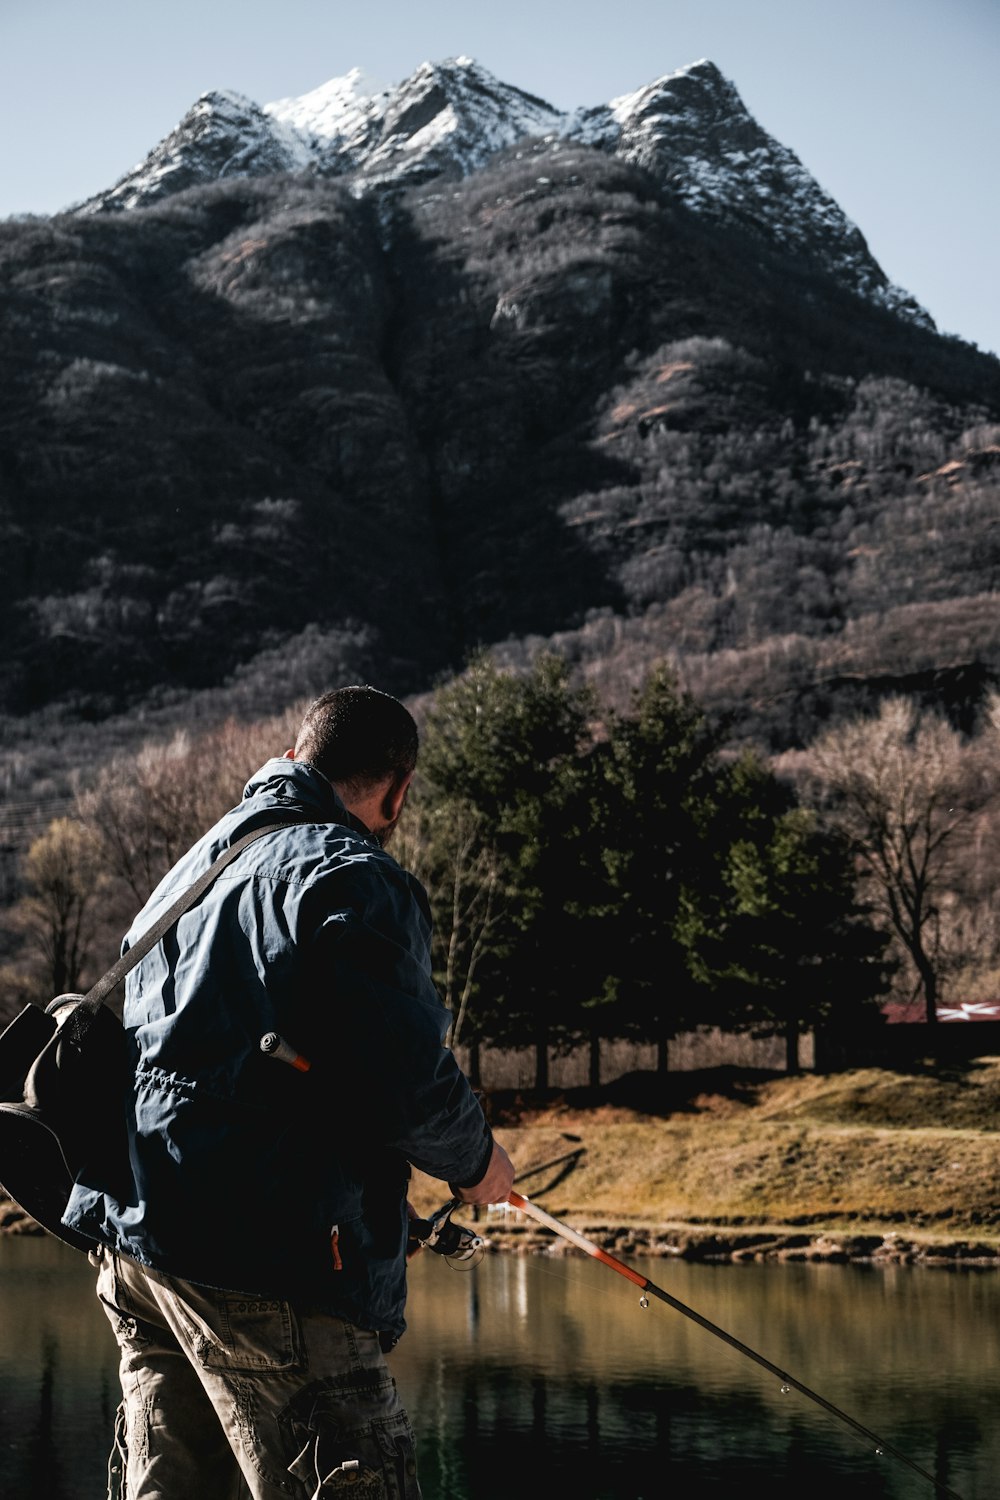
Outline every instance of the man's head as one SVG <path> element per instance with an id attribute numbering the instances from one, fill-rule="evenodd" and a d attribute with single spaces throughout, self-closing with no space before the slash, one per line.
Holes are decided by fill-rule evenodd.
<path id="1" fill-rule="evenodd" d="M 346 807 L 385 843 L 399 819 L 417 759 L 418 737 L 417 725 L 402 702 L 368 685 L 352 685 L 323 694 L 309 706 L 300 726 L 291 758 L 309 762 L 333 784 Z"/>

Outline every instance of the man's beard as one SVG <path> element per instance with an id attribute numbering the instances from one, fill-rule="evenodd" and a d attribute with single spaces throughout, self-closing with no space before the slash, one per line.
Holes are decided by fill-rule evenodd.
<path id="1" fill-rule="evenodd" d="M 399 817 L 388 823 L 383 824 L 371 830 L 372 834 L 383 848 L 387 845 L 399 822 Z"/>

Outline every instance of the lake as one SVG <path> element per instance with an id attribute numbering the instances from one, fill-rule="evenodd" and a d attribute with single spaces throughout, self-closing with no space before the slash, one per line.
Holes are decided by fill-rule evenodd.
<path id="1" fill-rule="evenodd" d="M 492 1253 L 478 1266 L 461 1270 L 426 1252 L 412 1263 L 408 1333 L 389 1359 L 417 1431 L 421 1480 L 426 1500 L 493 1500 L 530 1485 L 582 1500 L 650 1500 L 663 1495 L 731 1498 L 755 1486 L 787 1500 L 849 1493 L 852 1500 L 932 1500 L 937 1488 L 890 1455 L 881 1455 L 838 1419 L 678 1312 L 654 1300 L 644 1310 L 636 1286 L 584 1256 Z M 629 1262 L 659 1286 L 821 1395 L 967 1500 L 995 1500 L 1000 1491 L 1000 1280 L 996 1271 L 796 1264 L 703 1265 L 646 1259 Z M 94 1500 L 103 1495 L 113 1416 L 119 1398 L 114 1340 L 93 1293 L 93 1274 L 85 1258 L 52 1239 L 0 1236 L 0 1494 L 23 1500 Z"/>

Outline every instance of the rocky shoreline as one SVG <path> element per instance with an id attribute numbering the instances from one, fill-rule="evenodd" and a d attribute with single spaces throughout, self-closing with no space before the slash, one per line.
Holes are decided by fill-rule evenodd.
<path id="1" fill-rule="evenodd" d="M 895 1231 L 856 1232 L 743 1226 L 739 1228 L 697 1225 L 627 1226 L 575 1221 L 572 1227 L 602 1248 L 622 1259 L 649 1257 L 709 1263 L 737 1263 L 769 1261 L 847 1263 L 981 1269 L 1000 1269 L 1000 1246 L 975 1240 L 922 1238 Z M 558 1256 L 583 1254 L 568 1242 L 536 1225 L 502 1222 L 475 1225 L 487 1240 L 491 1251 Z M 41 1236 L 47 1232 L 10 1199 L 0 1197 L 0 1234 Z"/>
<path id="2" fill-rule="evenodd" d="M 605 1250 L 625 1260 L 633 1257 L 668 1258 L 708 1263 L 737 1263 L 770 1261 L 913 1265 L 959 1268 L 1000 1269 L 1000 1246 L 975 1240 L 922 1238 L 895 1231 L 856 1232 L 742 1227 L 738 1229 L 691 1225 L 637 1226 L 589 1225 L 575 1221 L 572 1227 Z M 582 1254 L 566 1241 L 536 1227 L 508 1224 L 485 1230 L 492 1248 L 511 1252 L 562 1255 Z"/>

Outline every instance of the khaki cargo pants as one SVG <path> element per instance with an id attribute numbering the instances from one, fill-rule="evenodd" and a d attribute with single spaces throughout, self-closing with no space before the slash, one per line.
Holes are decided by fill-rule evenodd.
<path id="1" fill-rule="evenodd" d="M 90 1256 L 98 1268 L 97 1291 L 119 1343 L 122 1397 L 109 1469 L 109 1500 L 312 1500 L 349 1495 L 387 1500 L 420 1500 L 411 1428 L 376 1335 L 324 1313 L 305 1313 L 286 1302 L 209 1289 L 172 1278 L 102 1249 Z"/>

